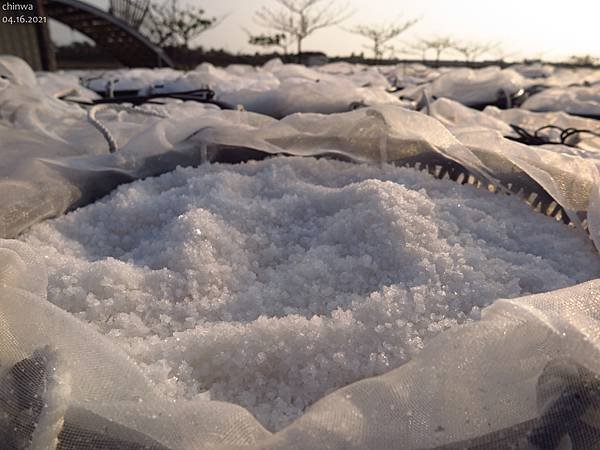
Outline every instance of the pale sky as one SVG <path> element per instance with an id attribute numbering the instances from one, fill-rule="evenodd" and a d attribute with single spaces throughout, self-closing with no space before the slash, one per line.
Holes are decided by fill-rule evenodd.
<path id="1" fill-rule="evenodd" d="M 341 4 L 348 4 L 356 13 L 342 25 L 317 31 L 304 41 L 304 50 L 319 50 L 331 55 L 348 55 L 352 52 L 370 54 L 364 45 L 369 44 L 367 40 L 344 30 L 358 24 L 377 24 L 386 23 L 397 18 L 403 19 L 420 17 L 421 21 L 394 41 L 395 48 L 400 49 L 419 39 L 440 36 L 449 36 L 458 40 L 492 42 L 498 42 L 508 59 L 541 58 L 548 60 L 561 60 L 575 54 L 600 56 L 600 0 L 455 0 L 421 0 L 417 1 L 399 0 L 337 0 Z M 275 0 L 179 0 L 184 3 L 202 6 L 210 16 L 227 16 L 224 22 L 216 28 L 208 31 L 194 41 L 195 45 L 231 51 L 253 52 L 261 49 L 247 44 L 247 36 L 243 28 L 256 32 L 267 32 L 253 21 L 254 12 L 262 6 L 277 7 Z M 60 43 L 65 43 L 77 36 L 73 33 L 53 26 L 53 38 Z M 106 8 L 109 0 L 87 0 L 95 5 Z M 457 56 L 449 53 L 442 57 Z"/>

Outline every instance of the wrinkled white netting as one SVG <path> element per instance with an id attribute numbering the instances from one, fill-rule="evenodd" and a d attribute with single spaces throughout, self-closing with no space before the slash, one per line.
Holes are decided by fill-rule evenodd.
<path id="1" fill-rule="evenodd" d="M 497 67 L 491 67 L 477 71 L 465 68 L 454 70 L 442 75 L 433 82 L 431 86 L 431 94 L 437 97 L 443 97 L 458 101 L 463 104 L 470 105 L 475 105 L 488 102 L 493 103 L 498 97 L 498 93 L 509 95 L 513 94 L 519 90 L 526 86 L 526 80 L 518 73 L 511 69 L 507 69 L 501 70 Z"/>
<path id="2" fill-rule="evenodd" d="M 411 169 L 302 158 L 273 158 L 241 165 L 209 165 L 184 169 L 117 188 L 115 193 L 67 216 L 35 226 L 21 238 L 45 260 L 49 277 L 48 300 L 110 336 L 132 356 L 162 392 L 174 398 L 192 398 L 199 393 L 245 406 L 268 430 L 277 431 L 298 417 L 306 408 L 332 390 L 370 376 L 382 374 L 415 357 L 430 338 L 453 326 L 479 318 L 480 310 L 499 298 L 510 298 L 569 286 L 600 276 L 600 269 L 588 238 L 540 214 L 512 196 L 496 195 Z"/>
<path id="3" fill-rule="evenodd" d="M 232 404 L 206 400 L 169 402 L 156 395 L 135 364 L 107 338 L 101 336 L 69 314 L 45 301 L 45 270 L 31 249 L 13 241 L 2 241 L 2 291 L 2 388 L 0 392 L 5 442 L 31 439 L 32 448 L 127 448 L 186 449 L 229 448 L 440 448 L 446 444 L 474 439 L 469 445 L 442 448 L 555 448 L 551 443 L 566 439 L 579 443 L 575 448 L 594 448 L 600 436 L 596 417 L 600 406 L 599 353 L 599 287 L 596 281 L 545 294 L 500 301 L 485 310 L 481 321 L 447 331 L 431 342 L 416 359 L 380 377 L 360 381 L 326 396 L 288 427 L 275 434 L 268 433 L 246 410 Z M 28 448 L 17 443 L 4 448 Z"/>
<path id="4" fill-rule="evenodd" d="M 110 449 L 350 449 L 521 448 L 525 449 L 598 448 L 600 440 L 600 339 L 600 286 L 597 279 L 546 293 L 514 297 L 523 291 L 536 292 L 568 285 L 597 276 L 596 257 L 586 247 L 583 228 L 599 243 L 599 183 L 597 177 L 597 138 L 586 138 L 582 147 L 524 145 L 504 138 L 513 134 L 509 124 L 595 127 L 593 120 L 522 110 L 471 110 L 454 101 L 491 101 L 498 87 L 508 92 L 532 83 L 524 78 L 550 69 L 499 71 L 441 73 L 418 67 L 379 71 L 332 65 L 319 71 L 274 63 L 260 69 L 202 67 L 185 75 L 161 71 L 167 89 L 196 88 L 210 80 L 224 85 L 220 97 L 234 103 L 245 103 L 258 112 L 223 111 L 213 106 L 176 102 L 142 108 L 166 117 L 108 109 L 98 114 L 118 145 L 118 152 L 108 153 L 106 141 L 86 119 L 85 109 L 53 97 L 75 87 L 80 98 L 93 99 L 97 95 L 76 84 L 75 78 L 37 77 L 17 60 L 0 59 L 0 238 L 0 283 L 0 438 L 5 448 Z M 543 209 L 559 203 L 573 223 L 561 231 L 574 234 L 572 248 L 557 244 L 554 252 L 582 255 L 569 264 L 569 258 L 546 258 L 553 245 L 540 238 L 549 251 L 523 257 L 514 249 L 487 263 L 512 270 L 534 266 L 529 257 L 554 279 L 538 288 L 495 290 L 513 298 L 481 300 L 482 316 L 432 328 L 431 339 L 404 364 L 377 377 L 366 378 L 330 392 L 281 429 L 271 432 L 245 408 L 198 394 L 192 401 L 165 395 L 114 337 L 100 333 L 102 324 L 59 307 L 60 299 L 49 298 L 47 249 L 42 250 L 44 233 L 39 228 L 22 241 L 12 240 L 34 224 L 101 198 L 123 183 L 206 162 L 262 158 L 267 154 L 332 157 L 370 165 L 339 185 L 323 179 L 322 172 L 349 171 L 343 163 L 274 162 L 250 165 L 235 173 L 221 167 L 198 178 L 182 170 L 140 188 L 158 195 L 173 189 L 186 189 L 208 216 L 219 207 L 245 208 L 216 189 L 250 174 L 255 184 L 236 184 L 236 189 L 261 189 L 257 206 L 266 210 L 277 183 L 286 184 L 290 199 L 302 197 L 296 186 L 319 183 L 319 202 L 335 187 L 346 194 L 329 200 L 332 206 L 348 203 L 347 216 L 318 224 L 331 226 L 330 240 L 347 230 L 361 242 L 358 217 L 364 212 L 365 229 L 414 226 L 400 214 L 383 223 L 373 219 L 378 213 L 351 203 L 388 195 L 416 218 L 429 217 L 414 199 L 429 196 L 421 205 L 434 205 L 443 188 L 398 172 L 386 163 L 468 172 L 491 190 L 519 192 L 541 198 Z M 405 84 L 434 83 L 438 99 L 427 107 L 429 115 L 399 107 L 402 103 L 385 92 L 386 79 Z M 282 227 L 297 214 L 279 204 L 266 226 L 255 216 L 246 216 L 258 234 L 268 227 Z M 320 260 L 357 269 L 362 262 L 351 260 L 351 245 L 326 241 L 350 254 L 336 260 L 325 252 Z M 302 245 L 314 246 L 313 237 L 301 235 L 286 257 L 296 262 Z M 120 76 L 130 86 L 147 81 L 148 71 Z M 135 209 L 112 223 L 116 227 L 135 227 Z M 479 235 L 466 233 L 460 245 L 476 253 Z M 464 76 L 472 77 L 482 98 L 465 95 Z M 442 213 L 434 226 L 453 228 L 452 213 Z M 228 230 L 226 249 L 249 236 Z M 91 223 L 106 202 L 78 215 Z M 421 247 L 445 245 L 435 232 Z M 176 211 L 175 197 L 164 196 L 165 211 Z M 390 185 L 394 183 L 416 189 L 411 195 Z M 376 106 L 348 111 L 356 101 Z M 516 226 L 506 226 L 505 234 L 526 233 Z M 79 288 L 64 280 L 66 296 Z M 185 232 L 187 210 L 182 212 L 182 226 L 173 230 Z M 94 236 L 82 236 L 79 242 L 71 235 L 75 248 Z M 156 222 L 156 237 L 170 230 Z M 105 257 L 100 244 L 90 258 Z M 231 261 L 245 267 L 233 251 Z M 212 182 L 216 183 L 210 193 L 201 190 Z M 166 289 L 158 283 L 151 296 Z M 589 259 L 589 270 L 576 265 Z M 485 216 L 470 211 L 472 221 Z M 146 265 L 161 264 L 149 257 Z M 110 268 L 118 280 L 119 267 Z M 252 83 L 241 82 L 250 73 Z"/>

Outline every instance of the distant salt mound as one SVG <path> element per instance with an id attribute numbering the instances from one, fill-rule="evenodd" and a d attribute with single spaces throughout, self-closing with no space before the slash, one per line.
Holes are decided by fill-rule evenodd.
<path id="1" fill-rule="evenodd" d="M 524 78 L 518 73 L 511 69 L 502 69 L 492 66 L 476 70 L 465 68 L 452 69 L 433 81 L 431 85 L 431 93 L 434 97 L 451 99 L 468 106 L 472 106 L 496 102 L 500 95 L 509 96 L 526 86 Z"/>
<path id="2" fill-rule="evenodd" d="M 241 165 L 210 165 L 184 169 L 121 187 L 109 197 L 58 219 L 35 226 L 24 239 L 46 258 L 49 272 L 49 300 L 106 333 L 126 349 L 161 390 L 172 397 L 192 397 L 208 390 L 211 397 L 245 405 L 268 429 L 280 429 L 326 393 L 361 378 L 379 374 L 404 363 L 422 348 L 424 341 L 455 324 L 478 318 L 480 309 L 497 299 L 560 288 L 600 276 L 600 265 L 586 237 L 530 209 L 516 198 L 492 194 L 404 168 L 364 166 L 314 159 L 278 158 Z"/>
<path id="3" fill-rule="evenodd" d="M 572 114 L 587 116 L 600 117 L 600 84 L 596 86 L 584 87 L 554 88 L 545 90 L 532 96 L 523 103 L 522 107 L 528 110 L 540 112 L 555 111 L 560 111 Z"/>

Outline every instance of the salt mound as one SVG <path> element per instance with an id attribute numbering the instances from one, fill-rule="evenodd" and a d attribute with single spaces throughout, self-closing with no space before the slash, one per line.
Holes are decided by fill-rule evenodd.
<path id="1" fill-rule="evenodd" d="M 326 393 L 361 378 L 379 374 L 404 363 L 422 348 L 424 341 L 455 324 L 478 318 L 480 309 L 497 299 L 556 289 L 600 276 L 598 260 L 585 236 L 531 210 L 519 200 L 460 185 L 405 168 L 364 166 L 314 159 L 278 158 L 240 165 L 212 165 L 183 169 L 118 188 L 111 196 L 58 219 L 35 226 L 23 239 L 45 256 L 49 272 L 49 300 L 99 329 L 125 348 L 163 392 L 172 397 L 193 397 L 208 390 L 211 397 L 245 405 L 268 429 L 280 429 Z"/>

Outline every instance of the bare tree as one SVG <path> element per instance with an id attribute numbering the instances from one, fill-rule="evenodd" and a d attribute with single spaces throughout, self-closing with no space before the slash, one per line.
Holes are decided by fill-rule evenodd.
<path id="1" fill-rule="evenodd" d="M 391 45 L 386 45 L 384 48 L 384 52 L 387 52 L 387 58 L 385 55 L 384 58 L 391 59 L 396 59 L 399 51 L 393 44 L 389 44 Z"/>
<path id="2" fill-rule="evenodd" d="M 281 49 L 284 55 L 287 55 L 288 51 L 288 36 L 284 33 L 278 33 L 270 35 L 268 34 L 252 35 L 246 30 L 247 35 L 248 33 L 248 43 L 255 46 L 266 47 L 277 47 Z"/>
<path id="3" fill-rule="evenodd" d="M 464 56 L 466 62 L 472 62 L 482 55 L 498 47 L 498 43 L 486 43 L 464 42 L 455 42 L 452 48 Z"/>
<path id="4" fill-rule="evenodd" d="M 349 10 L 347 5 L 336 6 L 335 0 L 329 2 L 322 0 L 274 0 L 280 5 L 278 9 L 268 8 L 264 6 L 254 14 L 256 22 L 262 26 L 290 35 L 296 42 L 298 55 L 302 54 L 302 41 L 317 30 L 339 24 L 349 18 L 354 13 Z"/>
<path id="5" fill-rule="evenodd" d="M 402 53 L 410 55 L 419 55 L 424 63 L 426 60 L 426 54 L 429 47 L 421 41 L 417 41 L 404 48 L 402 51 Z"/>
<path id="6" fill-rule="evenodd" d="M 588 66 L 593 66 L 600 62 L 600 58 L 588 54 L 586 55 L 574 55 L 569 58 L 568 62 L 575 65 Z"/>
<path id="7" fill-rule="evenodd" d="M 168 45 L 189 47 L 190 42 L 202 33 L 217 26 L 222 22 L 223 18 L 219 19 L 215 17 L 207 17 L 204 10 L 198 7 L 188 6 L 180 7 L 177 0 L 168 0 L 164 3 L 153 3 L 150 8 L 150 12 L 148 16 L 147 26 L 150 37 L 157 45 L 162 46 Z"/>
<path id="8" fill-rule="evenodd" d="M 411 49 L 421 53 L 423 60 L 425 60 L 427 50 L 433 50 L 435 54 L 435 59 L 436 63 L 439 63 L 441 56 L 446 50 L 451 49 L 455 47 L 454 41 L 449 37 L 438 37 L 430 39 L 420 39 L 417 43 L 413 44 Z"/>
<path id="9" fill-rule="evenodd" d="M 374 58 L 378 60 L 383 57 L 384 50 L 387 50 L 386 44 L 398 36 L 412 26 L 418 22 L 418 19 L 413 19 L 398 23 L 393 23 L 385 25 L 359 25 L 347 30 L 353 33 L 360 35 L 372 41 L 370 49 L 373 50 Z"/>

